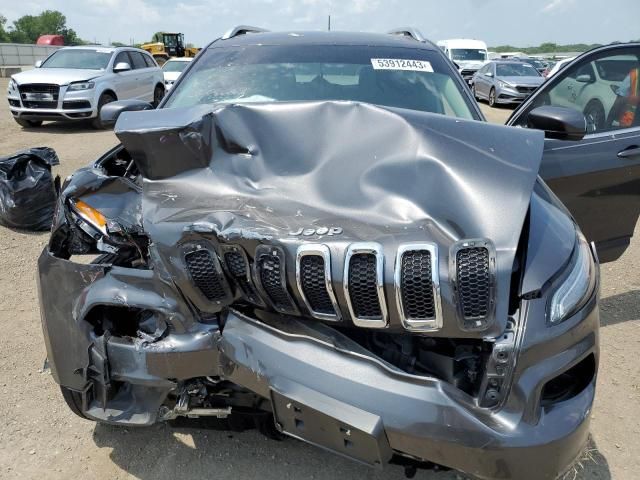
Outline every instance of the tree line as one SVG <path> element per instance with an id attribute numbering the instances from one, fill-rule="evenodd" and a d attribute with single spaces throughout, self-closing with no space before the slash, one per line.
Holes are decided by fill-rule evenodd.
<path id="1" fill-rule="evenodd" d="M 580 43 L 576 44 L 558 44 L 550 42 L 545 42 L 538 46 L 530 47 L 520 47 L 509 45 L 503 45 L 489 48 L 489 50 L 499 53 L 508 52 L 520 52 L 531 55 L 534 54 L 543 54 L 561 52 L 583 52 L 601 46 L 602 44 L 595 43 L 591 44 Z M 622 43 L 620 42 L 611 42 L 614 43 Z"/>
<path id="2" fill-rule="evenodd" d="M 0 42 L 21 43 L 34 44 L 41 35 L 50 34 L 57 34 L 63 36 L 65 45 L 75 45 L 87 43 L 78 37 L 75 31 L 66 25 L 66 17 L 61 12 L 53 10 L 46 10 L 38 15 L 25 15 L 14 21 L 12 25 L 7 25 L 7 19 L 0 13 Z"/>

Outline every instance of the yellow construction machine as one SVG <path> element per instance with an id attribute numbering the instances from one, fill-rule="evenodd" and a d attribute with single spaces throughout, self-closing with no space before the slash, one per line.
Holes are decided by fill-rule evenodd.
<path id="1" fill-rule="evenodd" d="M 152 42 L 141 45 L 141 48 L 145 50 L 151 54 L 159 65 L 161 65 L 171 58 L 176 57 L 195 57 L 200 49 L 193 47 L 185 47 L 184 40 L 184 34 L 180 33 L 172 33 L 162 32 L 155 35 Z"/>

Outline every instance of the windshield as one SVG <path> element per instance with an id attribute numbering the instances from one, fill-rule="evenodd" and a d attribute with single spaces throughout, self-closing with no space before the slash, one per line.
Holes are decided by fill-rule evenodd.
<path id="1" fill-rule="evenodd" d="M 169 61 L 164 64 L 162 68 L 164 72 L 181 72 L 187 67 L 189 62 L 183 61 Z"/>
<path id="2" fill-rule="evenodd" d="M 177 44 L 177 35 L 165 34 L 163 37 L 163 42 L 166 46 L 171 47 L 175 47 Z"/>
<path id="3" fill-rule="evenodd" d="M 225 102 L 261 102 L 349 100 L 437 113 L 464 118 L 478 118 L 471 106 L 470 100 L 462 94 L 462 87 L 453 77 L 455 73 L 438 53 L 424 49 L 339 45 L 306 45 L 302 46 L 261 46 L 210 48 L 189 71 L 176 89 L 172 91 L 164 106 L 169 108 Z"/>
<path id="4" fill-rule="evenodd" d="M 104 70 L 108 65 L 112 55 L 112 51 L 97 49 L 63 49 L 55 52 L 42 63 L 41 68 L 60 68 L 81 69 Z"/>
<path id="5" fill-rule="evenodd" d="M 486 50 L 480 49 L 450 49 L 452 60 L 457 61 L 485 61 L 487 56 Z"/>
<path id="6" fill-rule="evenodd" d="M 502 77 L 519 76 L 540 76 L 539 72 L 532 66 L 528 64 L 520 63 L 506 63 L 502 64 L 496 64 L 496 76 Z"/>

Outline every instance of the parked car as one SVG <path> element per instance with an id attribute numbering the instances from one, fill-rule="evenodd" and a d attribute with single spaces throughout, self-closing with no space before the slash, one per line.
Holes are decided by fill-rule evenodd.
<path id="1" fill-rule="evenodd" d="M 595 57 L 591 62 L 582 63 L 578 66 L 572 63 L 566 68 L 566 72 L 559 81 L 554 82 L 554 88 L 550 89 L 545 97 L 539 100 L 550 104 L 577 109 L 585 114 L 588 126 L 588 131 L 599 131 L 616 125 L 620 118 L 621 98 L 629 97 L 627 93 L 618 91 L 624 82 L 629 83 L 630 73 L 638 67 L 638 61 L 634 53 L 611 56 L 607 55 L 602 58 Z"/>
<path id="2" fill-rule="evenodd" d="M 542 75 L 546 71 L 548 63 L 539 59 L 528 57 L 515 57 L 511 59 L 520 61 L 528 64 L 532 66 Z"/>
<path id="3" fill-rule="evenodd" d="M 375 467 L 394 461 L 410 468 L 443 465 L 483 479 L 553 480 L 573 463 L 587 442 L 598 367 L 598 263 L 619 258 L 629 243 L 640 209 L 640 124 L 587 134 L 584 114 L 577 108 L 540 104 L 573 70 L 561 72 L 523 103 L 506 126 L 488 124 L 461 77 L 439 48 L 409 31 L 395 35 L 335 32 L 270 33 L 243 25 L 207 45 L 155 111 L 145 102 L 113 102 L 100 112 L 104 123 L 113 123 L 121 144 L 69 178 L 61 190 L 51 237 L 38 262 L 38 285 L 45 342 L 52 375 L 69 407 L 82 418 L 123 426 L 152 424 L 182 416 L 225 416 L 235 428 L 255 426 L 271 437 L 291 436 Z M 619 55 L 640 57 L 640 44 L 600 48 L 576 60 L 576 68 Z"/>
<path id="4" fill-rule="evenodd" d="M 565 66 L 575 59 L 577 57 L 570 57 L 563 59 L 556 62 L 549 71 L 546 76 L 548 78 L 552 76 Z"/>
<path id="5" fill-rule="evenodd" d="M 101 128 L 99 112 L 105 104 L 118 100 L 133 99 L 147 101 L 157 105 L 164 95 L 165 90 L 162 72 L 150 55 L 143 50 L 126 47 L 64 47 L 54 52 L 42 62 L 38 62 L 35 69 L 26 71 L 13 75 L 9 83 L 7 94 L 11 112 L 15 121 L 23 127 L 38 127 L 46 120 L 65 121 L 90 120 L 95 128 Z"/>
<path id="6" fill-rule="evenodd" d="M 164 81 L 166 89 L 169 90 L 181 74 L 186 68 L 193 59 L 189 57 L 183 57 L 181 58 L 175 58 L 171 59 L 164 63 L 162 67 L 164 77 Z"/>
<path id="7" fill-rule="evenodd" d="M 473 94 L 476 99 L 486 99 L 491 107 L 497 104 L 515 104 L 520 103 L 525 99 L 544 82 L 544 77 L 529 63 L 511 60 L 507 61 L 494 60 L 488 63 L 473 75 L 471 86 Z"/>
<path id="8" fill-rule="evenodd" d="M 475 72 L 485 64 L 488 58 L 487 47 L 486 43 L 480 40 L 472 39 L 449 39 L 437 41 L 437 44 L 449 59 L 456 64 L 460 73 L 467 83 L 471 85 L 471 80 Z"/>

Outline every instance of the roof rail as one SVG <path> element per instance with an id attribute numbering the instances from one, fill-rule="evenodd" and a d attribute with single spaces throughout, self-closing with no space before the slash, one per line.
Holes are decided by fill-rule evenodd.
<path id="1" fill-rule="evenodd" d="M 427 40 L 424 36 L 418 29 L 410 27 L 400 28 L 394 29 L 388 32 L 388 34 L 401 36 L 408 37 L 419 42 L 424 42 Z"/>
<path id="2" fill-rule="evenodd" d="M 268 30 L 262 28 L 245 25 L 239 25 L 225 32 L 221 38 L 224 40 L 236 37 L 236 36 L 243 35 L 250 33 L 255 33 L 268 32 Z"/>

